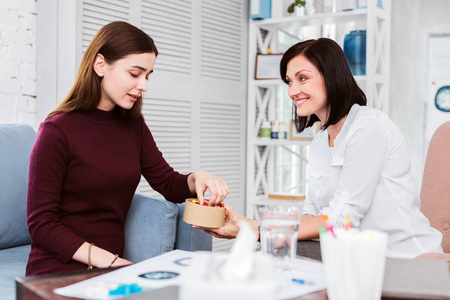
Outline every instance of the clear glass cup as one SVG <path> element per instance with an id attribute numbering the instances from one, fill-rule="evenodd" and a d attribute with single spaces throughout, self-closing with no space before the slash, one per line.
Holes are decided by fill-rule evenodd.
<path id="1" fill-rule="evenodd" d="M 301 211 L 301 207 L 297 206 L 290 206 L 282 205 L 276 206 L 272 205 L 259 208 L 259 214 L 261 223 L 260 230 L 261 249 L 263 253 L 273 256 L 276 269 L 282 271 L 291 270 L 293 266 L 293 262 L 296 255 L 298 231 L 300 223 Z"/>

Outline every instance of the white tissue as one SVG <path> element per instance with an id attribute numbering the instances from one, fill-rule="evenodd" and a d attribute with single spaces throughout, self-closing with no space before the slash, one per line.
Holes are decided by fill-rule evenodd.
<path id="1" fill-rule="evenodd" d="M 240 230 L 229 254 L 223 265 L 219 268 L 218 272 L 222 280 L 229 282 L 234 281 L 240 281 L 249 277 L 252 271 L 254 262 L 253 256 L 254 246 L 257 240 L 256 234 L 248 223 L 241 221 L 239 224 Z"/>
<path id="2" fill-rule="evenodd" d="M 273 262 L 272 258 L 258 253 L 254 253 L 254 247 L 257 239 L 256 235 L 248 223 L 239 223 L 240 231 L 232 247 L 230 253 L 206 252 L 199 253 L 194 259 L 185 275 L 181 286 L 180 297 L 181 300 L 230 300 L 228 299 L 239 300 L 257 299 L 260 300 L 272 300 L 276 298 L 275 293 L 277 288 Z"/>

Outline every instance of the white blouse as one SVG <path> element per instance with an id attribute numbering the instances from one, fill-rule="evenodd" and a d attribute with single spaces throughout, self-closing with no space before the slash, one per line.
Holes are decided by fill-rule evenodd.
<path id="1" fill-rule="evenodd" d="M 381 111 L 368 107 L 354 104 L 340 132 L 334 141 L 334 147 L 328 147 L 328 131 L 320 131 L 313 140 L 309 152 L 308 190 L 302 214 L 316 215 L 327 214 L 335 228 L 343 228 L 345 216 L 349 216 L 352 227 L 362 229 L 375 229 L 385 232 L 389 235 L 387 257 L 410 258 L 426 252 L 442 252 L 441 244 L 442 234 L 430 226 L 428 219 L 420 211 L 420 199 L 415 191 L 410 166 L 410 159 L 406 144 L 401 133 L 392 121 Z"/>

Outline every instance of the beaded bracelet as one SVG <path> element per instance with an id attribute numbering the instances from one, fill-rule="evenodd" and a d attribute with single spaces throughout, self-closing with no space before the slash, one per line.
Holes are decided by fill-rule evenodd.
<path id="1" fill-rule="evenodd" d="M 91 247 L 94 246 L 94 243 L 90 243 L 88 250 L 88 268 L 87 268 L 88 270 L 93 269 L 93 266 L 91 264 Z"/>
<path id="2" fill-rule="evenodd" d="M 119 256 L 118 254 L 115 254 L 115 257 L 111 263 L 108 268 L 112 267 L 112 266 Z"/>

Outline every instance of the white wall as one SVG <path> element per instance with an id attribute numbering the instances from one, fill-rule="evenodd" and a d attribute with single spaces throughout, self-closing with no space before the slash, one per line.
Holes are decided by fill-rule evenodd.
<path id="1" fill-rule="evenodd" d="M 420 190 L 426 148 L 424 138 L 424 101 L 428 95 L 428 34 L 445 33 L 450 33 L 450 1 L 446 0 L 392 0 L 391 39 L 391 55 L 390 116 L 404 135 L 411 154 L 413 176 L 416 182 L 417 190 Z"/>
<path id="2" fill-rule="evenodd" d="M 36 4 L 35 0 L 1 0 L 0 5 L 0 124 L 13 123 L 26 123 L 36 128 L 36 20 Z"/>

